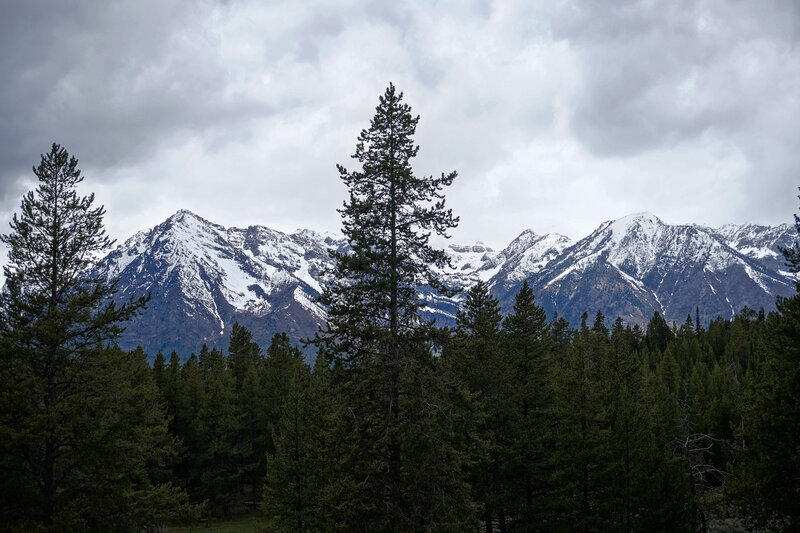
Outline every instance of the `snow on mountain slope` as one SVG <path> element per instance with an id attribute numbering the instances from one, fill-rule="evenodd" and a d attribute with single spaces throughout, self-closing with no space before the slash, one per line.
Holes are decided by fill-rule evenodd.
<path id="1" fill-rule="evenodd" d="M 777 235 L 783 231 L 761 233 L 762 240 L 744 227 L 728 227 L 726 233 L 696 225 L 668 225 L 650 213 L 639 213 L 601 224 L 593 233 L 566 249 L 532 277 L 535 292 L 541 295 L 547 309 L 573 321 L 585 310 L 592 312 L 599 308 L 608 316 L 621 316 L 630 321 L 644 323 L 656 311 L 671 319 L 682 320 L 699 306 L 701 315 L 708 319 L 718 315 L 730 317 L 744 306 L 771 308 L 776 295 L 792 293 L 793 287 L 790 280 L 764 259 L 775 255 L 764 253 L 764 249 L 774 250 Z M 760 246 L 761 253 L 749 255 L 738 250 L 748 251 L 755 245 Z M 736 238 L 747 234 L 750 239 Z M 513 287 L 513 283 L 506 283 L 502 286 Z M 509 294 L 503 300 L 507 306 Z"/>
<path id="2" fill-rule="evenodd" d="M 774 308 L 775 296 L 794 293 L 793 276 L 786 274 L 777 246 L 789 246 L 797 236 L 792 226 L 729 225 L 714 229 L 696 225 L 668 225 L 650 213 L 639 213 L 601 224 L 593 233 L 576 242 L 560 234 L 539 235 L 527 229 L 499 252 L 480 243 L 448 246 L 451 266 L 439 271 L 447 284 L 467 289 L 479 280 L 486 282 L 508 312 L 523 281 L 528 280 L 551 319 L 556 313 L 575 324 L 584 310 L 592 313 L 599 309 L 609 318 L 619 316 L 629 321 L 645 324 L 656 310 L 669 319 L 681 322 L 699 306 L 702 319 L 732 315 L 744 306 Z M 152 293 L 149 311 L 131 323 L 122 340 L 125 348 L 141 344 L 151 355 L 158 350 L 179 350 L 184 357 L 204 342 L 224 348 L 234 320 L 253 330 L 255 339 L 263 345 L 273 333 L 285 331 L 294 339 L 311 337 L 325 319 L 325 309 L 314 300 L 324 286 L 323 272 L 333 266 L 328 249 L 345 250 L 346 242 L 307 229 L 288 234 L 262 226 L 227 229 L 183 209 L 152 229 L 138 233 L 109 253 L 99 270 L 109 278 L 118 278 L 121 297 Z M 419 296 L 426 302 L 426 316 L 451 325 L 465 291 L 450 299 L 422 286 Z"/>
<path id="3" fill-rule="evenodd" d="M 320 282 L 321 270 L 328 261 L 327 250 L 328 245 L 322 237 L 314 232 L 304 231 L 289 235 L 262 226 L 252 226 L 246 229 L 226 228 L 208 221 L 189 211 L 181 210 L 166 221 L 148 232 L 140 232 L 113 251 L 106 260 L 108 276 L 137 278 L 148 265 L 164 265 L 147 274 L 152 283 L 164 283 L 173 276 L 177 279 L 181 292 L 194 307 L 201 307 L 219 320 L 221 329 L 226 327 L 218 312 L 216 298 L 217 290 L 231 307 L 258 315 L 264 315 L 271 310 L 270 295 L 281 289 L 293 285 L 299 285 L 298 302 L 319 316 L 322 311 L 318 304 L 311 301 L 321 289 Z"/>
<path id="4" fill-rule="evenodd" d="M 479 242 L 473 245 L 449 245 L 446 251 L 451 261 L 451 268 L 445 268 L 441 273 L 447 277 L 450 284 L 458 286 L 470 286 L 480 279 L 486 282 L 495 272 L 499 264 L 498 253 Z"/>
<path id="5" fill-rule="evenodd" d="M 497 269 L 497 273 L 490 283 L 491 288 L 501 280 L 505 285 L 510 286 L 521 284 L 524 280 L 540 271 L 572 244 L 572 240 L 563 235 L 555 233 L 551 234 L 538 235 L 528 228 L 513 241 L 498 256 L 498 260 L 503 264 Z"/>
<path id="6" fill-rule="evenodd" d="M 273 331 L 253 331 L 257 339 L 265 343 L 270 333 L 291 329 L 285 325 L 290 323 L 298 336 L 310 336 L 324 320 L 325 310 L 314 300 L 321 289 L 323 270 L 330 262 L 328 248 L 337 248 L 344 243 L 308 230 L 287 234 L 264 227 L 226 228 L 208 221 L 189 211 L 182 210 L 151 230 L 138 233 L 119 246 L 106 257 L 99 271 L 109 278 L 118 278 L 121 296 L 152 294 L 150 307 L 145 316 L 133 322 L 123 340 L 135 341 L 151 349 L 198 349 L 197 344 L 223 345 L 234 321 L 258 325 L 259 330 L 270 324 Z"/>
<path id="7" fill-rule="evenodd" d="M 778 250 L 778 246 L 786 247 L 791 245 L 795 240 L 797 236 L 796 230 L 792 225 L 784 224 L 774 227 L 752 224 L 735 225 L 730 223 L 715 229 L 717 233 L 721 236 L 727 244 L 741 253 L 750 257 L 761 259 L 766 258 L 783 258 Z"/>

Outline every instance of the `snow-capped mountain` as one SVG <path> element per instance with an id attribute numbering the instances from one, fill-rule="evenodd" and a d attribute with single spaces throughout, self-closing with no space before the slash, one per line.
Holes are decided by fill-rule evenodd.
<path id="1" fill-rule="evenodd" d="M 531 230 L 524 231 L 503 250 L 496 251 L 482 244 L 450 245 L 447 251 L 452 265 L 439 273 L 449 286 L 468 287 L 483 279 L 508 312 L 523 281 L 527 279 L 551 318 L 557 314 L 575 323 L 585 310 L 592 314 L 599 308 L 610 320 L 619 315 L 630 322 L 645 323 L 657 310 L 670 320 L 681 322 L 699 306 L 702 319 L 731 316 L 745 306 L 773 308 L 776 296 L 794 293 L 793 276 L 786 272 L 777 246 L 789 246 L 797 236 L 792 226 L 727 225 L 716 229 L 694 225 L 667 225 L 651 214 L 642 213 L 603 223 L 592 234 L 576 242 L 557 234 L 538 235 Z M 237 321 L 252 330 L 255 340 L 264 346 L 273 333 L 285 331 L 295 340 L 310 337 L 325 320 L 325 309 L 314 301 L 324 283 L 324 271 L 332 265 L 328 249 L 344 249 L 346 242 L 308 230 L 287 234 L 258 225 L 242 229 L 221 227 L 183 209 L 151 230 L 138 233 L 112 251 L 103 261 L 99 271 L 110 279 L 118 278 L 119 298 L 150 293 L 151 299 L 147 313 L 131 322 L 120 343 L 127 348 L 142 345 L 148 353 L 176 351 L 184 357 L 202 345 L 226 347 L 232 324 Z M 450 325 L 464 293 L 448 299 L 427 288 L 420 291 L 427 316 Z"/>
<path id="2" fill-rule="evenodd" d="M 322 269 L 329 263 L 328 250 L 343 243 L 308 230 L 287 234 L 259 226 L 252 226 L 245 229 L 227 228 L 214 224 L 186 210 L 182 210 L 151 230 L 138 233 L 119 246 L 104 259 L 100 271 L 109 278 L 119 278 L 119 296 L 152 294 L 148 312 L 130 324 L 123 338 L 124 346 L 140 344 L 150 352 L 177 350 L 181 354 L 196 350 L 204 342 L 212 346 L 223 346 L 236 320 L 253 331 L 255 339 L 262 344 L 275 332 L 285 331 L 295 339 L 311 335 L 324 320 L 325 310 L 313 300 L 321 290 Z"/>
<path id="3" fill-rule="evenodd" d="M 745 307 L 773 309 L 776 296 L 792 294 L 794 290 L 793 278 L 783 270 L 777 245 L 787 245 L 793 239 L 794 229 L 787 225 L 772 228 L 755 226 L 726 226 L 716 229 L 695 225 L 667 225 L 650 213 L 640 213 L 604 223 L 588 236 L 563 250 L 561 254 L 528 278 L 540 302 L 552 317 L 556 313 L 574 323 L 584 311 L 594 314 L 598 309 L 611 319 L 620 316 L 628 322 L 646 323 L 656 310 L 668 319 L 681 323 L 698 308 L 703 322 L 719 316 L 729 318 Z M 506 308 L 513 300 L 515 285 L 494 279 L 496 292 Z"/>

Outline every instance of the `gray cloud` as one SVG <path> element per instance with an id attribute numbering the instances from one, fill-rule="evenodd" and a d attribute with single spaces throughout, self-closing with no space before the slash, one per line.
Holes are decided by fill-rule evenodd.
<path id="1" fill-rule="evenodd" d="M 250 118 L 271 113 L 269 104 L 245 98 L 231 98 L 226 93 L 229 81 L 225 66 L 216 61 L 215 50 L 220 46 L 207 22 L 215 6 L 198 2 L 86 2 L 16 2 L 9 5 L 0 30 L 0 47 L 15 52 L 1 55 L 0 66 L 5 73 L 0 108 L 5 124 L 0 131 L 0 157 L 3 188 L 13 184 L 15 175 L 31 166 L 52 141 L 61 142 L 96 169 L 138 164 L 168 139 L 189 135 L 203 135 L 214 129 L 214 144 L 241 133 L 236 128 Z"/>
<path id="2" fill-rule="evenodd" d="M 583 90 L 575 103 L 572 125 L 574 133 L 596 153 L 602 155 L 635 154 L 645 150 L 692 140 L 706 132 L 726 136 L 749 130 L 766 107 L 796 106 L 797 78 L 800 74 L 796 44 L 800 34 L 800 5 L 795 2 L 584 2 L 570 5 L 553 20 L 554 37 L 566 39 L 581 52 Z M 795 80 L 787 85 L 775 82 L 787 75 Z"/>
<path id="3" fill-rule="evenodd" d="M 647 209 L 669 222 L 787 222 L 796 208 L 794 194 L 800 160 L 796 127 L 800 114 L 800 8 L 796 2 L 725 2 L 718 0 L 676 2 L 479 0 L 452 5 L 428 1 L 323 0 L 311 8 L 302 2 L 207 1 L 74 2 L 17 2 L 5 9 L 0 26 L 0 68 L 5 77 L 0 89 L 0 207 L 10 213 L 30 179 L 30 168 L 55 140 L 81 159 L 88 186 L 107 207 L 109 232 L 118 239 L 156 223 L 183 206 L 227 226 L 260 223 L 288 231 L 303 226 L 327 231 L 339 227 L 336 211 L 345 195 L 333 165 L 349 165 L 358 131 L 367 126 L 379 94 L 393 80 L 421 118 L 417 139 L 422 148 L 414 169 L 419 173 L 460 172 L 447 198 L 462 221 L 456 240 L 483 239 L 502 246 L 526 227 L 581 236 L 603 220 Z"/>

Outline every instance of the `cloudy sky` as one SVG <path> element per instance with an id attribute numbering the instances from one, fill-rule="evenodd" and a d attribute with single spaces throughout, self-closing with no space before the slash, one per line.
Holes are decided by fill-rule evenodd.
<path id="1" fill-rule="evenodd" d="M 6 0 L 0 22 L 0 224 L 5 228 L 23 193 L 34 186 L 31 168 L 55 140 L 77 156 L 86 177 L 84 192 L 94 191 L 107 210 L 108 233 L 120 241 L 185 207 L 223 226 L 266 225 L 286 232 L 302 228 L 338 230 L 338 208 L 346 195 L 334 165 L 349 165 L 359 131 L 368 125 L 379 95 L 392 80 L 421 119 L 416 136 L 421 149 L 414 168 L 418 174 L 460 173 L 447 195 L 449 204 L 462 219 L 453 241 L 483 241 L 501 248 L 525 228 L 582 237 L 603 221 L 647 210 L 669 223 L 789 222 L 799 203 L 795 197 L 800 176 L 800 1 L 784 1 L 469 1 L 182 1 Z"/>

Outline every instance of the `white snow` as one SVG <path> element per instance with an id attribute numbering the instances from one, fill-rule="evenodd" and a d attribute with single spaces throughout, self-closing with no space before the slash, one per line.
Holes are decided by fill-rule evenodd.
<path id="1" fill-rule="evenodd" d="M 699 264 L 709 272 L 723 272 L 732 265 L 739 264 L 761 289 L 771 294 L 771 278 L 750 266 L 747 261 L 778 256 L 774 246 L 792 227 L 730 226 L 714 229 L 693 225 L 667 225 L 650 213 L 639 213 L 601 224 L 590 236 L 577 243 L 560 234 L 539 235 L 527 229 L 499 252 L 481 243 L 452 245 L 446 250 L 452 265 L 438 272 L 448 285 L 467 288 L 480 280 L 492 286 L 496 283 L 516 283 L 542 272 L 550 276 L 545 288 L 558 283 L 571 273 L 584 271 L 587 267 L 605 258 L 635 290 L 652 295 L 663 313 L 670 296 L 658 287 L 652 292 L 643 282 L 646 276 L 664 281 L 666 274 L 691 264 Z M 236 309 L 263 314 L 271 311 L 270 298 L 276 291 L 292 288 L 293 299 L 320 319 L 324 319 L 324 309 L 313 300 L 323 287 L 322 272 L 331 265 L 327 247 L 340 247 L 344 242 L 311 230 L 301 230 L 288 234 L 260 226 L 238 229 L 216 225 L 188 211 L 182 210 L 154 229 L 135 234 L 110 255 L 107 270 L 108 276 L 117 276 L 139 258 L 160 262 L 168 266 L 156 274 L 162 284 L 173 276 L 193 309 L 191 315 L 204 309 L 225 329 L 218 310 L 222 298 Z M 797 274 L 780 271 L 779 275 L 792 280 L 799 279 Z M 430 296 L 430 306 L 443 298 Z M 709 282 L 712 292 L 716 294 L 716 288 Z"/>
<path id="2" fill-rule="evenodd" d="M 761 289 L 765 291 L 768 294 L 772 296 L 773 292 L 769 288 L 762 280 L 762 274 L 755 271 L 748 265 L 744 263 L 745 270 L 749 277 L 759 285 Z"/>
<path id="3" fill-rule="evenodd" d="M 633 232 L 637 232 L 641 240 L 648 242 L 652 242 L 657 236 L 664 225 L 659 219 L 647 211 L 626 216 L 615 221 L 609 225 L 613 242 L 617 245 L 621 243 L 624 238 Z"/>
<path id="4" fill-rule="evenodd" d="M 319 304 L 315 302 L 298 286 L 294 291 L 293 296 L 298 303 L 310 311 L 320 319 L 325 320 L 325 311 Z"/>

